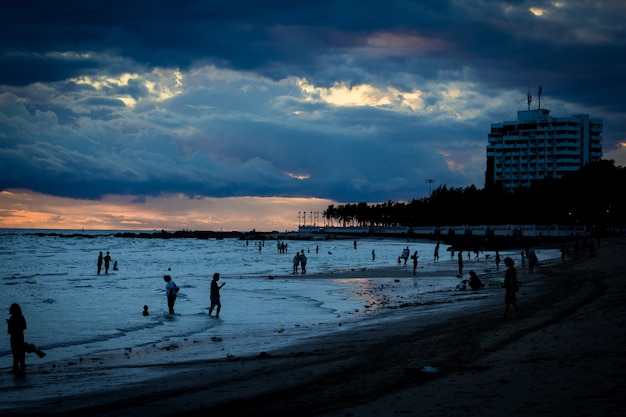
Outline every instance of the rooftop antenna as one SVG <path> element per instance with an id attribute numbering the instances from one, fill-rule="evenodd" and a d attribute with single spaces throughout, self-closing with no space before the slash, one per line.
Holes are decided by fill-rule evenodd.
<path id="1" fill-rule="evenodd" d="M 542 87 L 543 86 L 539 85 L 538 90 L 538 109 L 541 109 L 541 101 Z"/>
<path id="2" fill-rule="evenodd" d="M 531 107 L 532 97 L 532 96 L 530 92 L 530 86 L 528 87 L 527 100 L 528 105 L 528 109 L 529 111 Z"/>

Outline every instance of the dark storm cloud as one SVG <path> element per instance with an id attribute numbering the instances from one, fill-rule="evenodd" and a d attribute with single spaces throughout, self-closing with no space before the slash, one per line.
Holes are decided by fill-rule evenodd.
<path id="1" fill-rule="evenodd" d="M 452 186 L 483 185 L 484 153 L 489 123 L 514 119 L 516 110 L 523 108 L 526 88 L 544 85 L 543 103 L 559 117 L 580 111 L 605 120 L 604 149 L 613 149 L 626 138 L 624 73 L 626 66 L 626 8 L 621 1 L 385 1 L 132 1 L 23 1 L 1 6 L 0 26 L 0 189 L 25 188 L 51 194 L 92 199 L 107 194 L 159 195 L 163 193 L 219 196 L 313 196 L 345 201 L 379 201 L 417 198 L 425 194 L 427 177 Z M 366 104 L 343 103 L 323 96 L 344 82 L 347 90 L 365 84 L 373 89 Z M 311 92 L 294 84 L 294 77 L 329 91 Z M 406 98 L 418 90 L 420 96 Z"/>
<path id="2" fill-rule="evenodd" d="M 337 80 L 337 73 L 326 74 L 328 59 L 355 60 L 354 70 L 345 72 L 344 78 L 359 82 L 361 69 L 382 79 L 392 79 L 400 72 L 413 72 L 429 78 L 438 76 L 433 65 L 424 65 L 424 59 L 437 60 L 439 69 L 458 70 L 468 66 L 476 68 L 475 77 L 482 82 L 508 88 L 543 83 L 556 97 L 578 97 L 595 105 L 609 105 L 624 109 L 624 102 L 610 93 L 621 80 L 626 58 L 623 53 L 626 34 L 623 2 L 564 1 L 559 8 L 551 1 L 524 1 L 511 3 L 499 1 L 318 1 L 314 2 L 258 1 L 205 2 L 197 1 L 71 2 L 28 1 L 4 6 L 0 24 L 1 78 L 5 84 L 24 84 L 39 81 L 61 80 L 76 75 L 77 71 L 90 71 L 98 64 L 88 59 L 77 62 L 46 55 L 58 51 L 113 52 L 145 65 L 186 68 L 197 61 L 208 61 L 238 69 L 252 70 L 278 79 L 296 72 L 319 82 Z M 350 56 L 352 48 L 368 48 L 366 36 L 377 32 L 390 32 L 414 35 L 446 42 L 446 48 L 434 50 L 416 47 L 412 54 L 384 57 L 373 55 Z M 541 17 L 529 12 L 531 8 L 546 10 Z"/>

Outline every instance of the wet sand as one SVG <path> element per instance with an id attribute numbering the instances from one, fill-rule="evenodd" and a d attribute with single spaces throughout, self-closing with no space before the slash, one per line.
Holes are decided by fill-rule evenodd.
<path id="1" fill-rule="evenodd" d="M 75 416 L 164 416 L 168 415 L 203 416 L 380 416 L 403 415 L 435 416 L 525 416 L 532 415 L 555 416 L 622 416 L 626 410 L 622 400 L 626 378 L 626 293 L 624 282 L 626 239 L 602 240 L 596 258 L 585 257 L 540 267 L 533 277 L 520 270 L 520 279 L 525 283 L 519 297 L 520 317 L 501 319 L 504 295 L 455 313 L 444 311 L 427 315 L 419 314 L 418 306 L 408 304 L 399 311 L 404 319 L 387 323 L 382 321 L 352 331 L 326 335 L 302 345 L 259 354 L 253 357 L 153 366 L 154 379 L 138 383 L 125 379 L 125 373 L 133 373 L 132 368 L 93 368 L 109 383 L 64 393 L 61 385 L 54 400 L 32 401 L 12 410 L 2 409 L 2 415 Z M 380 276 L 373 271 L 352 271 L 360 277 Z M 393 276 L 394 271 L 389 269 L 384 276 Z M 423 372 L 432 368 L 437 372 Z"/>

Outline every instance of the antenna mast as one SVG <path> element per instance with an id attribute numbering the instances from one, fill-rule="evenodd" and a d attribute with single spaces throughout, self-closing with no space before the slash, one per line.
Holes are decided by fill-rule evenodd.
<path id="1" fill-rule="evenodd" d="M 528 109 L 529 111 L 531 107 L 532 97 L 532 96 L 530 92 L 530 87 L 529 85 L 527 96 Z"/>
<path id="2" fill-rule="evenodd" d="M 539 85 L 538 90 L 538 109 L 541 109 L 541 101 L 542 87 L 543 86 Z"/>

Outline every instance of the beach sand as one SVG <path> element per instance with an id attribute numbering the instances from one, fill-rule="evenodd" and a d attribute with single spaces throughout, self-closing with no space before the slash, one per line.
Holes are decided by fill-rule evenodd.
<path id="1" fill-rule="evenodd" d="M 520 270 L 520 281 L 532 282 L 531 290 L 522 289 L 519 298 L 520 317 L 502 319 L 504 292 L 492 302 L 476 303 L 461 312 L 424 315 L 412 314 L 418 307 L 409 305 L 402 309 L 406 319 L 390 323 L 380 322 L 347 332 L 340 332 L 315 339 L 303 345 L 270 352 L 261 352 L 254 357 L 154 366 L 154 379 L 139 383 L 125 383 L 123 374 L 133 369 L 99 369 L 117 383 L 96 387 L 86 387 L 80 395 L 64 395 L 63 386 L 59 386 L 59 396 L 52 401 L 33 402 L 14 410 L 2 409 L 2 415 L 125 416 L 322 416 L 326 417 L 411 415 L 420 416 L 623 416 L 626 411 L 623 400 L 626 378 L 626 290 L 624 284 L 626 239 L 605 239 L 600 242 L 598 255 L 541 266 L 533 277 Z M 381 272 L 358 271 L 360 277 L 375 276 Z"/>

